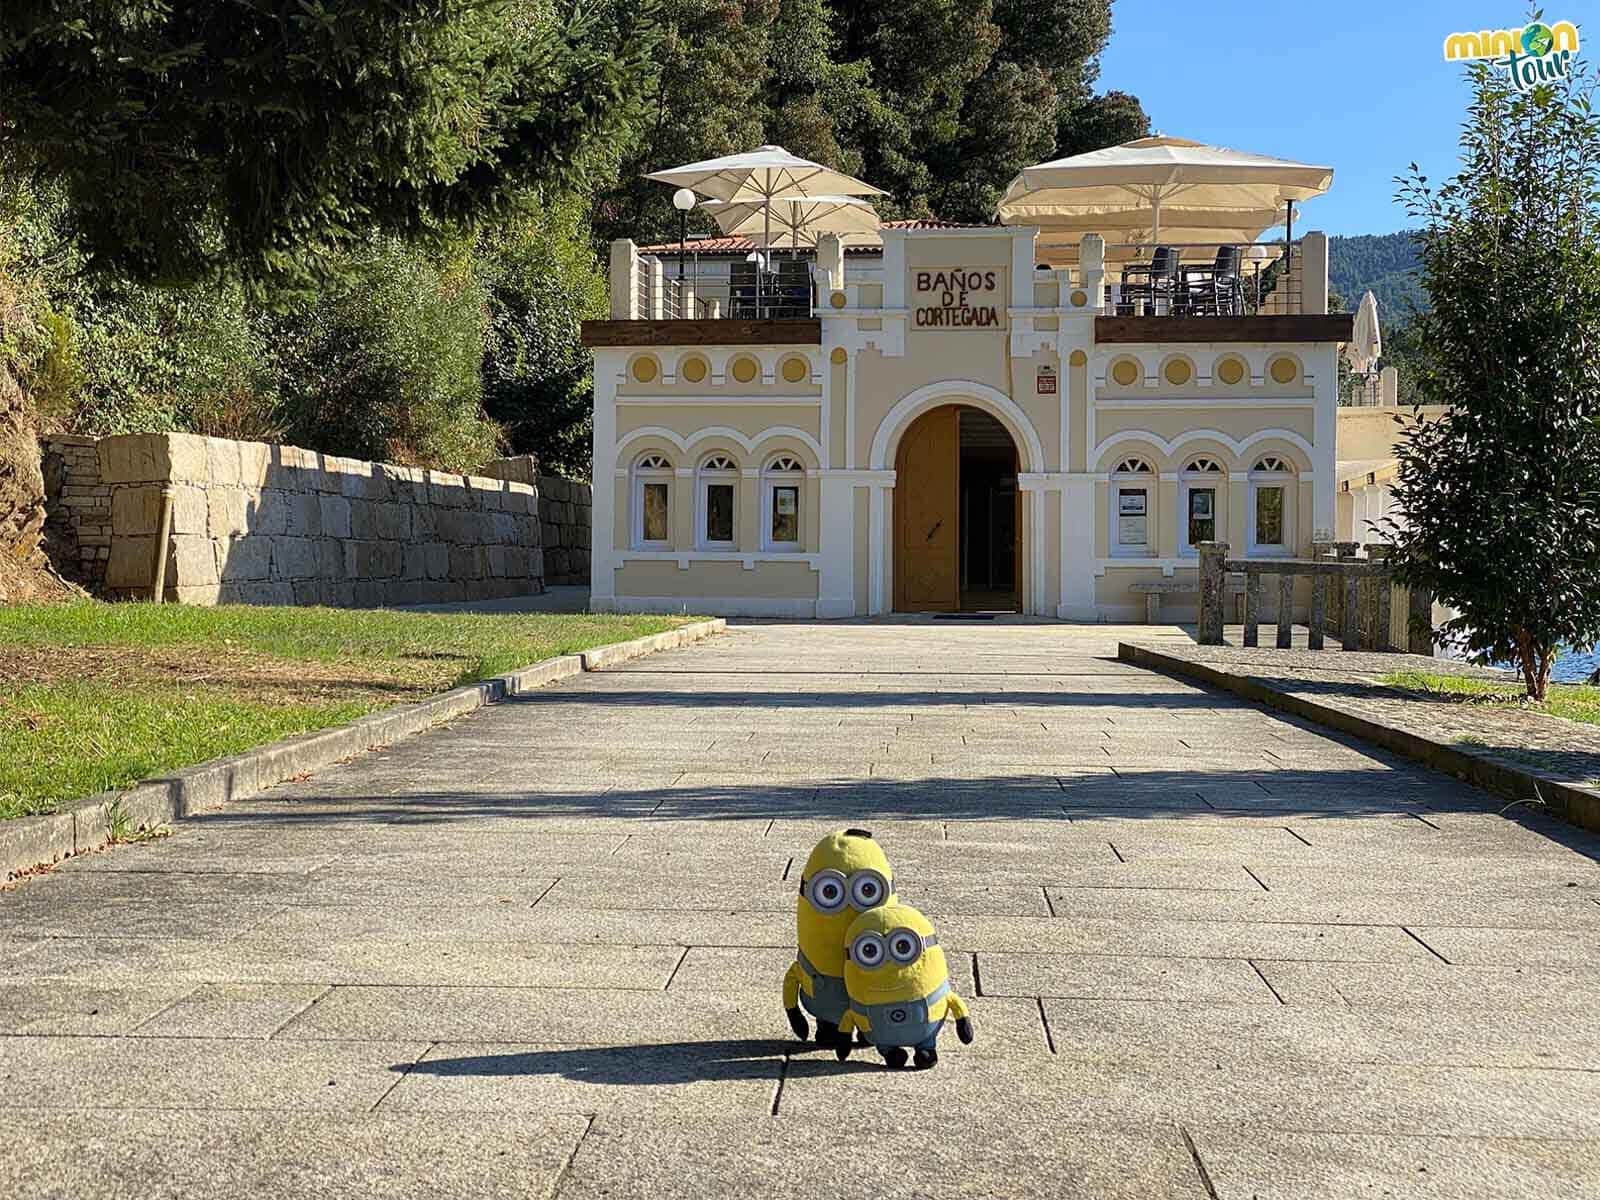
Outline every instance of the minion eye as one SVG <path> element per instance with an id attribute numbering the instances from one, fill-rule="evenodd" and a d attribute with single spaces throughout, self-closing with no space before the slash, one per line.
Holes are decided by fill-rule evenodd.
<path id="1" fill-rule="evenodd" d="M 852 906 L 860 912 L 877 906 L 883 902 L 887 893 L 887 883 L 876 871 L 864 870 L 855 873 L 850 880 L 850 897 Z"/>
<path id="2" fill-rule="evenodd" d="M 860 966 L 867 969 L 876 968 L 884 962 L 886 951 L 885 942 L 882 936 L 875 932 L 864 932 L 857 937 L 851 948 L 851 957 Z"/>
<path id="3" fill-rule="evenodd" d="M 817 911 L 827 914 L 838 912 L 845 906 L 847 894 L 846 881 L 840 873 L 831 871 L 823 871 L 813 878 L 808 888 L 808 900 Z"/>
<path id="4" fill-rule="evenodd" d="M 901 929 L 893 931 L 888 940 L 888 954 L 896 963 L 909 964 L 917 960 L 922 950 L 921 938 L 910 930 Z"/>

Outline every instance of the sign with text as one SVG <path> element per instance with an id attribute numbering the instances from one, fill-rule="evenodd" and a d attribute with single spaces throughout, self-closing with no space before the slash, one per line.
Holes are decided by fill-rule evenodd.
<path id="1" fill-rule="evenodd" d="M 1036 376 L 1036 394 L 1041 395 L 1057 395 L 1057 377 L 1054 369 L 1048 366 L 1041 366 L 1038 370 Z"/>
<path id="2" fill-rule="evenodd" d="M 1006 271 L 1002 268 L 942 268 L 915 270 L 912 274 L 913 293 L 911 303 L 914 328 L 948 330 L 977 329 L 995 329 L 1003 327 L 1006 301 Z"/>

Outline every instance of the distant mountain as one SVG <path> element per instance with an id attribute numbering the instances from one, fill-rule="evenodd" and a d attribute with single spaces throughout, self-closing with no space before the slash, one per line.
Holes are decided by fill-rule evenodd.
<path id="1" fill-rule="evenodd" d="M 1381 328 L 1398 328 L 1408 321 L 1413 308 L 1426 311 L 1430 304 L 1417 274 L 1418 258 L 1412 236 L 1405 232 L 1380 235 L 1335 236 L 1330 238 L 1330 287 L 1342 297 L 1349 309 L 1353 310 L 1366 290 L 1372 290 L 1378 303 Z"/>

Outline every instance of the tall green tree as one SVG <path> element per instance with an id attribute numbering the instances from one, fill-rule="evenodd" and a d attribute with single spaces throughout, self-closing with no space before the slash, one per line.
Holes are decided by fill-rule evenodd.
<path id="1" fill-rule="evenodd" d="M 233 275 L 283 285 L 317 272 L 376 231 L 413 239 L 444 234 L 460 222 L 503 208 L 532 181 L 549 186 L 587 182 L 587 146 L 628 135 L 653 74 L 653 0 L 582 5 L 572 0 L 218 0 L 185 4 L 163 0 L 10 0 L 0 8 L 0 147 L 10 167 L 64 181 L 77 235 L 93 266 L 145 282 L 171 283 Z"/>
<path id="2" fill-rule="evenodd" d="M 1424 225 L 1417 236 L 1424 284 L 1434 307 L 1413 319 L 1421 358 L 1418 400 L 1451 406 L 1439 421 L 1408 420 L 1399 446 L 1394 527 L 1403 581 L 1426 588 L 1461 614 L 1443 630 L 1478 662 L 1515 662 L 1531 699 L 1544 700 L 1554 658 L 1563 645 L 1586 649 L 1600 640 L 1600 119 L 1592 109 L 1592 84 L 1565 82 L 1521 93 L 1491 65 L 1471 67 L 1474 96 L 1461 137 L 1461 173 L 1436 188 L 1415 170 L 1402 183 L 1402 196 Z"/>
<path id="3" fill-rule="evenodd" d="M 661 0 L 656 7 L 660 24 L 655 73 L 641 114 L 625 144 L 614 183 L 595 198 L 594 227 L 598 241 L 627 237 L 646 242 L 677 233 L 677 216 L 671 205 L 671 190 L 641 178 L 647 171 L 751 149 L 763 141 L 771 27 L 776 13 L 776 0 Z"/>
<path id="4" fill-rule="evenodd" d="M 592 414 L 592 358 L 580 341 L 581 320 L 608 316 L 609 294 L 605 272 L 594 251 L 584 198 L 570 195 L 483 233 L 478 246 L 479 271 L 488 301 L 488 329 L 482 369 L 484 406 L 488 415 L 500 424 L 506 443 L 514 452 L 535 454 L 544 472 L 582 478 L 590 474 Z"/>
<path id="5" fill-rule="evenodd" d="M 1045 158 L 1113 144 L 1148 133 L 1149 122 L 1135 98 L 1124 93 L 1094 94 L 1098 57 L 1110 34 L 1112 0 L 663 0 L 664 43 L 652 118 L 625 154 L 619 183 L 598 198 L 595 227 L 598 238 L 630 237 L 645 242 L 673 239 L 679 227 L 668 190 L 641 179 L 647 171 L 775 143 L 884 187 L 890 195 L 874 204 L 887 217 L 930 216 L 986 223 L 1006 183 L 1020 168 Z M 695 216 L 690 228 L 709 231 L 709 222 Z"/>

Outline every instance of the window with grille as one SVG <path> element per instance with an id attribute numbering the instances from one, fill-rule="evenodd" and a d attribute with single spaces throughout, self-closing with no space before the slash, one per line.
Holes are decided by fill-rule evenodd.
<path id="1" fill-rule="evenodd" d="M 672 469 L 670 462 L 661 454 L 651 453 L 641 457 L 635 466 L 632 489 L 633 540 L 636 545 L 663 547 L 670 544 L 670 508 Z"/>
<path id="2" fill-rule="evenodd" d="M 768 549 L 795 550 L 799 548 L 801 538 L 800 534 L 803 464 L 792 456 L 780 455 L 767 464 L 763 484 L 763 522 L 766 533 L 766 544 Z"/>
<path id="3" fill-rule="evenodd" d="M 698 498 L 700 542 L 705 547 L 730 548 L 735 542 L 738 467 L 733 459 L 726 455 L 712 455 L 702 463 L 699 473 L 699 494 Z"/>

